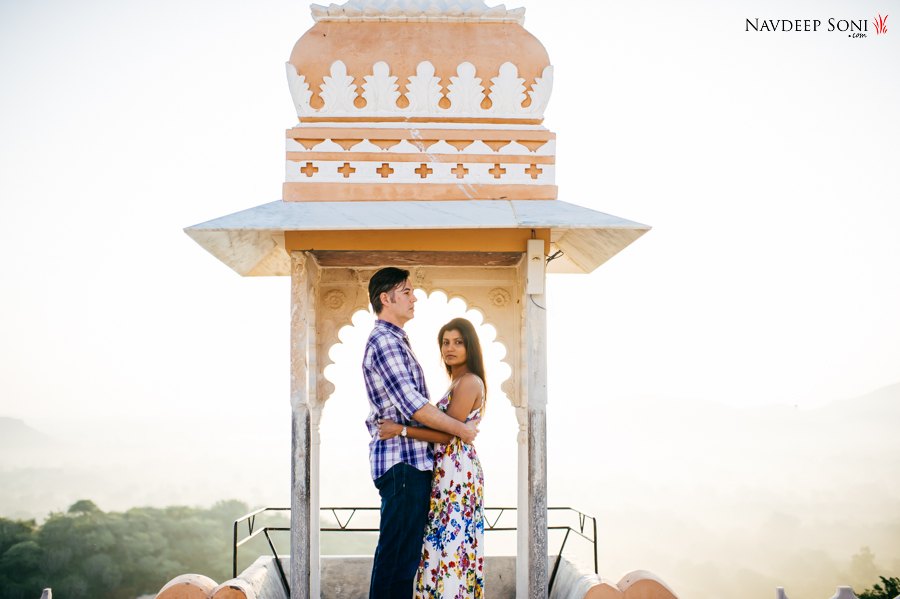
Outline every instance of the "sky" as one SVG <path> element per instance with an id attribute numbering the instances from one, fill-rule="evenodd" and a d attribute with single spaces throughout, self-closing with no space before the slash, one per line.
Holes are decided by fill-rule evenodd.
<path id="1" fill-rule="evenodd" d="M 577 419 L 601 423 L 620 406 L 645 402 L 701 402 L 743 410 L 777 407 L 813 409 L 900 382 L 900 119 L 900 24 L 898 1 L 622 2 L 526 2 L 526 27 L 546 45 L 555 70 L 554 90 L 543 124 L 556 133 L 559 199 L 653 226 L 651 231 L 590 275 L 555 275 L 548 278 L 549 432 L 562 471 L 582 438 L 568 439 L 566 428 Z M 216 459 L 209 438 L 288 442 L 289 284 L 286 278 L 241 278 L 189 240 L 181 228 L 280 198 L 285 130 L 296 122 L 282 67 L 295 41 L 312 23 L 306 2 L 213 0 L 141 2 L 35 0 L 0 4 L 0 251 L 5 261 L 0 286 L 0 416 L 18 417 L 51 434 L 88 439 L 101 448 L 157 433 L 171 451 L 190 446 L 204 459 Z M 347 369 L 323 417 L 323 495 L 340 499 L 336 466 L 358 449 L 341 435 L 360 436 L 355 355 L 349 348 Z M 497 464 L 514 453 L 511 410 L 497 401 L 497 431 L 484 430 Z M 819 32 L 747 32 L 746 19 L 822 19 Z M 869 20 L 866 39 L 826 31 L 828 18 Z M 890 15 L 887 34 L 876 36 L 871 21 L 878 13 Z M 347 338 L 359 339 L 368 325 L 364 316 Z M 436 319 L 454 310 L 435 297 Z"/>

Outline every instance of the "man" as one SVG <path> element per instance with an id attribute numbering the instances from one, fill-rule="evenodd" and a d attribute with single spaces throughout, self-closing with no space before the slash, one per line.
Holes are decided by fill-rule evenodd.
<path id="1" fill-rule="evenodd" d="M 415 296 L 409 281 L 409 271 L 388 267 L 375 272 L 368 285 L 370 302 L 378 318 L 367 342 L 363 360 L 363 371 L 370 407 L 366 423 L 372 438 L 370 445 L 370 462 L 373 479 L 381 497 L 381 517 L 379 538 L 375 554 L 370 585 L 370 599 L 404 599 L 412 596 L 414 578 L 421 555 L 424 530 L 429 507 L 433 460 L 431 444 L 406 437 L 406 427 L 400 435 L 388 440 L 378 440 L 378 419 L 386 418 L 411 426 L 424 425 L 459 437 L 466 442 L 472 442 L 476 435 L 475 425 L 462 423 L 448 416 L 430 404 L 423 371 L 412 351 L 403 327 L 414 315 Z"/>

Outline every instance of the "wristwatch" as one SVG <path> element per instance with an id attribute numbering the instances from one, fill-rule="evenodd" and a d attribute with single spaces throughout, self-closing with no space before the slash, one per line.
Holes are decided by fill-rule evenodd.
<path id="1" fill-rule="evenodd" d="M 407 436 L 407 427 L 405 424 L 400 431 L 400 436 L 404 437 L 405 439 Z"/>

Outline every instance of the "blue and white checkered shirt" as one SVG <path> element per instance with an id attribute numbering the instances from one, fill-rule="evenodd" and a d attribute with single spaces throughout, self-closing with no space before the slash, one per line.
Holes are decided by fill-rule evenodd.
<path id="1" fill-rule="evenodd" d="M 423 371 L 411 349 L 406 334 L 402 328 L 382 320 L 377 320 L 366 344 L 362 366 L 371 411 L 365 422 L 372 438 L 369 445 L 371 470 L 373 479 L 377 479 L 397 463 L 405 463 L 422 471 L 432 471 L 434 463 L 431 444 L 399 436 L 386 440 L 378 440 L 377 420 L 382 417 L 410 426 L 420 426 L 412 420 L 412 414 L 430 402 Z"/>

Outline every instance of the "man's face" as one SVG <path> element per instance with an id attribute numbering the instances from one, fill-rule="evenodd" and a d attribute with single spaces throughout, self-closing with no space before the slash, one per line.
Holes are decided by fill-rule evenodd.
<path id="1" fill-rule="evenodd" d="M 414 317 L 414 305 L 417 300 L 410 285 L 408 279 L 389 292 L 382 293 L 381 297 L 384 308 L 380 317 L 401 326 Z"/>

